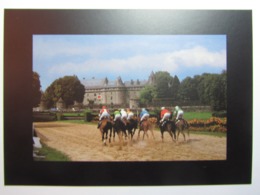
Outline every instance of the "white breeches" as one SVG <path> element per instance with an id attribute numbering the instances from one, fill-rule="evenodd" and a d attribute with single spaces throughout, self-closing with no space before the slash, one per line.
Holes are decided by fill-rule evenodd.
<path id="1" fill-rule="evenodd" d="M 127 119 L 128 120 L 130 120 L 134 115 L 134 113 L 130 112 L 129 114 L 128 112 Z"/>
<path id="2" fill-rule="evenodd" d="M 101 121 L 102 119 L 106 117 L 109 118 L 109 116 L 110 116 L 108 112 L 103 112 L 100 116 L 99 120 Z"/>
<path id="3" fill-rule="evenodd" d="M 182 111 L 178 111 L 176 119 L 182 119 L 184 114 L 184 112 Z"/>
<path id="4" fill-rule="evenodd" d="M 169 113 L 165 113 L 162 119 L 160 120 L 163 121 L 169 119 L 171 114 Z"/>
<path id="5" fill-rule="evenodd" d="M 127 117 L 127 113 L 121 113 L 121 119 L 126 119 Z"/>
<path id="6" fill-rule="evenodd" d="M 141 122 L 142 120 L 143 122 L 144 118 L 149 117 L 149 114 L 148 113 L 144 114 L 141 118 Z"/>

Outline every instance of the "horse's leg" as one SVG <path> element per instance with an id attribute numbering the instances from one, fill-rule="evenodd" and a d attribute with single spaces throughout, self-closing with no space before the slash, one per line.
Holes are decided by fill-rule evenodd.
<path id="1" fill-rule="evenodd" d="M 148 130 L 147 128 L 146 133 L 147 138 L 149 138 Z"/>
<path id="2" fill-rule="evenodd" d="M 135 127 L 133 130 L 132 136 L 133 135 L 134 136 L 136 129 Z"/>
<path id="3" fill-rule="evenodd" d="M 176 130 L 175 130 L 172 132 L 175 140 L 176 140 Z"/>
<path id="4" fill-rule="evenodd" d="M 107 137 L 108 133 L 106 130 L 104 133 L 104 137 L 105 135 L 103 142 L 105 146 L 106 144 L 106 143 L 108 136 Z"/>
<path id="5" fill-rule="evenodd" d="M 121 151 L 123 144 L 123 132 L 121 131 L 118 132 L 119 142 L 119 146 L 120 144 L 119 148 Z"/>
<path id="6" fill-rule="evenodd" d="M 133 136 L 133 132 L 131 128 L 128 132 L 128 134 L 130 135 L 130 139 L 132 142 Z"/>
<path id="7" fill-rule="evenodd" d="M 187 130 L 188 139 L 190 139 L 190 135 L 188 127 Z"/>
<path id="8" fill-rule="evenodd" d="M 182 132 L 184 138 L 184 142 L 186 142 L 185 131 L 184 133 L 184 129 L 183 127 Z"/>
<path id="9" fill-rule="evenodd" d="M 171 130 L 168 130 L 169 133 L 173 141 L 174 141 L 174 140 Z"/>
<path id="10" fill-rule="evenodd" d="M 138 141 L 140 137 L 140 132 L 141 130 L 139 128 L 138 135 L 138 139 L 137 137 Z"/>
<path id="11" fill-rule="evenodd" d="M 164 131 L 161 129 L 160 128 L 161 134 L 162 142 L 164 142 L 164 136 L 163 135 Z"/>
<path id="12" fill-rule="evenodd" d="M 177 133 L 177 143 L 179 139 L 180 130 L 178 128 Z"/>
<path id="13" fill-rule="evenodd" d="M 112 130 L 113 129 L 109 129 L 109 143 L 111 143 Z"/>
<path id="14" fill-rule="evenodd" d="M 113 138 L 113 142 L 115 142 L 115 130 L 113 126 L 112 130 Z"/>
<path id="15" fill-rule="evenodd" d="M 153 139 L 155 139 L 155 137 L 152 129 L 149 129 L 151 132 Z M 148 131 L 148 130 L 147 129 L 147 131 Z"/>

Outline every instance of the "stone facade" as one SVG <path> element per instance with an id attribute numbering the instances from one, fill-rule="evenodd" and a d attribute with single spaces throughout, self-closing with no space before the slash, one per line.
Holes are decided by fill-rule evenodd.
<path id="1" fill-rule="evenodd" d="M 123 82 L 120 76 L 114 81 L 110 81 L 106 78 L 102 79 L 95 79 L 95 78 L 87 80 L 82 80 L 81 82 L 85 87 L 85 94 L 83 104 L 87 106 L 96 105 L 120 106 L 133 108 L 137 108 L 139 103 L 140 92 L 146 85 L 150 85 L 154 84 L 154 75 L 153 71 L 147 80 L 140 81 L 138 80 L 134 81 L 132 80 Z"/>

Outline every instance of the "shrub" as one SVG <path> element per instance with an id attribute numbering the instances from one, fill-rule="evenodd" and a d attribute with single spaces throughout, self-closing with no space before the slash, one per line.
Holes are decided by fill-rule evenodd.
<path id="1" fill-rule="evenodd" d="M 227 112 L 225 111 L 220 111 L 218 112 L 214 112 L 212 113 L 212 117 L 217 117 L 222 118 L 227 117 Z"/>

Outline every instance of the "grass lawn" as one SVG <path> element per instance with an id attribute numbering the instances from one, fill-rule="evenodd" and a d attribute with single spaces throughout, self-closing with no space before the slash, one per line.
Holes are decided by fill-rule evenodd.
<path id="1" fill-rule="evenodd" d="M 184 118 L 187 120 L 191 120 L 195 119 L 202 120 L 206 120 L 212 117 L 212 113 L 210 112 L 184 112 Z"/>
<path id="2" fill-rule="evenodd" d="M 45 158 L 43 159 L 34 159 L 37 161 L 70 161 L 69 157 L 59 151 L 55 150 L 56 149 L 51 148 L 44 144 L 42 144 L 42 147 L 37 154 L 37 155 L 41 156 L 45 156 Z"/>

